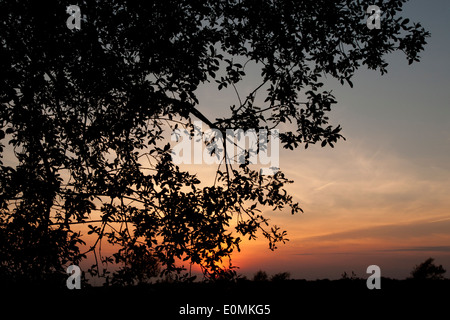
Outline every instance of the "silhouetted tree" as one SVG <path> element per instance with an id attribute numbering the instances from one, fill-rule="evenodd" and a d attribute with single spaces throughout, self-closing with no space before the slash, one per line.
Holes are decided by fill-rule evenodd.
<path id="1" fill-rule="evenodd" d="M 80 250 L 84 238 L 74 225 L 89 224 L 90 232 L 98 238 L 88 251 L 96 252 L 103 240 L 130 250 L 118 251 L 118 255 L 104 257 L 96 253 L 96 269 L 103 262 L 119 263 L 130 261 L 124 254 L 133 252 L 132 261 L 152 267 L 157 260 L 164 273 L 184 270 L 176 261 L 184 260 L 201 266 L 206 274 L 220 272 L 219 262 L 238 250 L 242 236 L 254 239 L 260 230 L 273 250 L 278 242 L 286 242 L 286 232 L 275 226 L 269 226 L 268 221 L 260 212 L 262 207 L 280 210 L 287 207 L 293 214 L 302 210 L 284 188 L 289 181 L 281 171 L 272 176 L 262 176 L 246 163 L 235 165 L 221 162 L 213 185 L 202 187 L 196 175 L 182 170 L 172 162 L 171 147 L 163 137 L 177 128 L 193 129 L 192 120 L 198 118 L 215 130 L 281 128 L 280 139 L 284 148 L 291 149 L 317 143 L 333 146 L 341 137 L 341 126 L 330 126 L 327 114 L 336 102 L 331 92 L 323 89 L 322 77 L 328 75 L 352 86 L 351 77 L 362 64 L 385 73 L 388 65 L 384 58 L 386 54 L 396 50 L 404 52 L 409 62 L 417 61 L 428 34 L 420 25 L 397 16 L 405 0 L 376 1 L 382 11 L 381 29 L 370 29 L 366 26 L 368 1 L 223 0 L 207 1 L 175 0 L 153 1 L 78 1 L 82 18 L 80 30 L 66 28 L 66 1 L 0 1 L 0 138 L 10 146 L 0 145 L 2 160 L 7 152 L 6 163 L 0 162 L 0 272 L 4 278 L 43 279 L 52 274 L 64 274 L 65 265 L 79 262 L 87 256 Z M 201 112 L 196 90 L 207 81 L 217 85 L 218 90 L 231 87 L 238 95 L 228 115 L 212 120 Z M 248 62 L 261 68 L 261 80 L 249 94 L 239 96 L 239 84 L 246 74 Z M 257 94 L 264 94 L 261 106 L 255 103 Z M 232 225 L 232 217 L 237 217 L 237 223 Z"/>
<path id="2" fill-rule="evenodd" d="M 271 281 L 282 281 L 289 280 L 290 276 L 290 273 L 288 272 L 282 272 L 271 276 Z"/>
<path id="3" fill-rule="evenodd" d="M 341 275 L 341 279 L 344 280 L 354 280 L 358 279 L 358 278 L 354 271 L 351 271 L 351 275 L 347 274 L 348 273 L 344 271 Z"/>
<path id="4" fill-rule="evenodd" d="M 148 283 L 151 279 L 159 276 L 160 272 L 160 264 L 154 255 L 149 251 L 145 245 L 129 245 L 126 247 L 121 248 L 118 252 L 113 255 L 117 261 L 121 266 L 119 270 L 112 275 L 111 284 L 116 285 L 131 285 Z"/>
<path id="5" fill-rule="evenodd" d="M 415 266 L 411 273 L 412 278 L 418 280 L 439 280 L 443 279 L 446 272 L 442 265 L 438 266 L 434 264 L 434 260 L 433 258 L 429 258 L 420 264 Z"/>
<path id="6" fill-rule="evenodd" d="M 253 277 L 253 281 L 268 281 L 268 276 L 266 272 L 261 270 L 257 271 Z"/>

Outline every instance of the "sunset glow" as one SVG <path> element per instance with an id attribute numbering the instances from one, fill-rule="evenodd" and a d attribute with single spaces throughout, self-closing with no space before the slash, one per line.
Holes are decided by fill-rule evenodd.
<path id="1" fill-rule="evenodd" d="M 280 153 L 280 168 L 294 183 L 287 187 L 306 213 L 293 216 L 286 213 L 264 211 L 273 223 L 288 231 L 289 242 L 272 252 L 262 237 L 256 241 L 243 240 L 241 252 L 233 255 L 233 263 L 240 267 L 239 272 L 251 276 L 260 268 L 270 273 L 289 271 L 294 278 L 340 278 L 342 272 L 354 271 L 359 276 L 365 276 L 367 265 L 376 264 L 380 266 L 384 277 L 407 278 L 413 266 L 432 256 L 439 263 L 450 267 L 450 91 L 448 53 L 449 47 L 448 37 L 449 23 L 444 13 L 450 9 L 449 4 L 443 1 L 406 3 L 404 14 L 420 20 L 433 34 L 419 64 L 411 66 L 400 56 L 391 56 L 388 74 L 381 76 L 376 72 L 361 69 L 356 75 L 353 89 L 331 81 L 327 84 L 336 96 L 338 104 L 331 116 L 332 122 L 344 126 L 343 134 L 347 140 L 339 142 L 334 149 L 317 146 L 288 152 L 283 149 Z M 199 101 L 205 101 L 202 111 L 213 116 L 217 110 L 214 106 L 227 103 L 226 99 L 214 97 L 205 87 Z M 197 165 L 199 176 L 208 177 L 208 170 Z M 236 99 L 230 89 L 229 99 Z"/>

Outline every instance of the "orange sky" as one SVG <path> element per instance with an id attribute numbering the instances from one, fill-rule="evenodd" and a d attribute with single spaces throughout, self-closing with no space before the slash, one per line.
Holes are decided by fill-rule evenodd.
<path id="1" fill-rule="evenodd" d="M 432 256 L 439 264 L 450 265 L 450 202 L 449 191 L 450 171 L 431 167 L 427 169 L 420 168 L 389 151 L 387 147 L 368 150 L 355 138 L 348 137 L 347 141 L 340 144 L 334 149 L 310 148 L 306 151 L 301 150 L 281 155 L 281 169 L 295 182 L 287 188 L 301 204 L 306 213 L 294 215 L 266 210 L 266 215 L 276 224 L 287 230 L 290 241 L 273 252 L 269 250 L 266 242 L 262 239 L 255 241 L 244 241 L 241 252 L 233 256 L 233 263 L 241 267 L 240 272 L 248 276 L 260 269 L 273 273 L 287 271 L 294 277 L 311 279 L 320 278 L 339 278 L 342 272 L 354 271 L 360 276 L 364 276 L 366 267 L 375 263 L 382 268 L 382 275 L 399 278 L 407 277 L 413 266 Z M 199 172 L 200 177 L 209 175 L 204 167 Z"/>
<path id="2" fill-rule="evenodd" d="M 260 268 L 271 274 L 287 271 L 295 278 L 339 278 L 342 273 L 354 271 L 359 276 L 365 276 L 366 267 L 373 264 L 380 265 L 383 276 L 399 278 L 407 277 L 413 266 L 430 257 L 436 258 L 436 262 L 450 267 L 450 170 L 437 167 L 430 163 L 429 167 L 425 168 L 403 158 L 386 144 L 367 149 L 361 139 L 347 134 L 347 142 L 338 143 L 335 149 L 311 147 L 307 150 L 298 150 L 294 152 L 281 152 L 280 167 L 294 183 L 288 186 L 288 190 L 301 205 L 305 213 L 293 215 L 287 212 L 272 212 L 267 207 L 265 215 L 288 232 L 289 243 L 279 245 L 276 251 L 269 251 L 267 242 L 262 238 L 255 241 L 243 241 L 242 251 L 233 255 L 233 264 L 240 267 L 238 272 L 250 277 Z M 207 184 L 213 175 L 216 166 L 192 165 L 187 167 L 190 171 L 198 172 L 199 178 Z M 110 252 L 105 246 L 104 253 Z"/>

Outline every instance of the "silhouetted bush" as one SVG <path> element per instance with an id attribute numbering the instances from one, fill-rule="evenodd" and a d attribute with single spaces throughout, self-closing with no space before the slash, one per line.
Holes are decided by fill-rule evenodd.
<path id="1" fill-rule="evenodd" d="M 437 266 L 433 263 L 434 259 L 433 258 L 429 258 L 418 266 L 417 264 L 411 272 L 411 275 L 413 279 L 420 280 L 439 280 L 443 279 L 446 272 L 442 265 Z"/>
<path id="2" fill-rule="evenodd" d="M 266 272 L 261 270 L 260 270 L 256 273 L 255 274 L 253 278 L 253 281 L 268 281 L 268 276 Z"/>
<path id="3" fill-rule="evenodd" d="M 347 274 L 348 273 L 344 271 L 341 275 L 341 279 L 344 280 L 354 280 L 358 279 L 357 275 L 352 270 L 351 275 Z"/>
<path id="4" fill-rule="evenodd" d="M 271 277 L 271 281 L 282 281 L 289 280 L 290 276 L 290 273 L 288 272 L 281 272 L 276 274 Z"/>

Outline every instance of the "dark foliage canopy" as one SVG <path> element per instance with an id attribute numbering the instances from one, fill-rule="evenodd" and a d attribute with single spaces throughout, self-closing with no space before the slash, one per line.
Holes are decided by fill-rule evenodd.
<path id="1" fill-rule="evenodd" d="M 98 274 L 102 263 L 119 263 L 122 267 L 116 280 L 124 282 L 143 281 L 161 270 L 165 273 L 181 272 L 180 260 L 200 265 L 207 276 L 216 277 L 225 272 L 219 264 L 238 248 L 242 237 L 255 238 L 260 230 L 272 249 L 286 240 L 286 232 L 271 224 L 261 213 L 262 208 L 300 212 L 300 207 L 285 190 L 288 180 L 281 171 L 272 176 L 262 176 L 246 163 L 240 165 L 222 164 L 218 169 L 214 185 L 202 186 L 197 176 L 174 164 L 164 135 L 179 127 L 192 129 L 192 119 L 198 119 L 215 129 L 271 129 L 287 123 L 290 129 L 280 132 L 281 146 L 290 149 L 317 143 L 333 146 L 341 137 L 341 126 L 330 126 L 327 114 L 336 102 L 331 92 L 323 89 L 323 76 L 333 77 L 352 86 L 351 77 L 360 66 L 386 73 L 385 55 L 395 51 L 403 51 L 410 63 L 418 60 L 428 34 L 420 25 L 398 16 L 404 0 L 363 1 L 359 0 L 250 0 L 78 1 L 82 16 L 81 29 L 67 29 L 66 1 L 1 0 L 0 5 L 0 149 L 0 272 L 2 279 L 34 281 L 48 280 L 56 274 L 63 274 L 66 265 L 81 262 L 89 251 L 95 253 L 96 265 L 90 272 Z M 209 119 L 201 111 L 196 93 L 200 85 L 209 82 L 217 85 L 217 90 L 232 88 L 238 92 L 239 84 L 246 75 L 246 64 L 235 61 L 253 62 L 261 66 L 260 82 L 250 94 L 239 98 L 239 103 L 231 105 L 227 117 Z M 377 4 L 381 10 L 381 29 L 369 29 L 366 24 L 368 5 Z M 85 238 L 75 227 L 87 224 L 97 240 L 84 250 Z M 116 252 L 111 256 L 98 254 L 102 242 L 115 244 Z M 264 105 L 255 105 L 256 94 L 263 96 Z"/>

